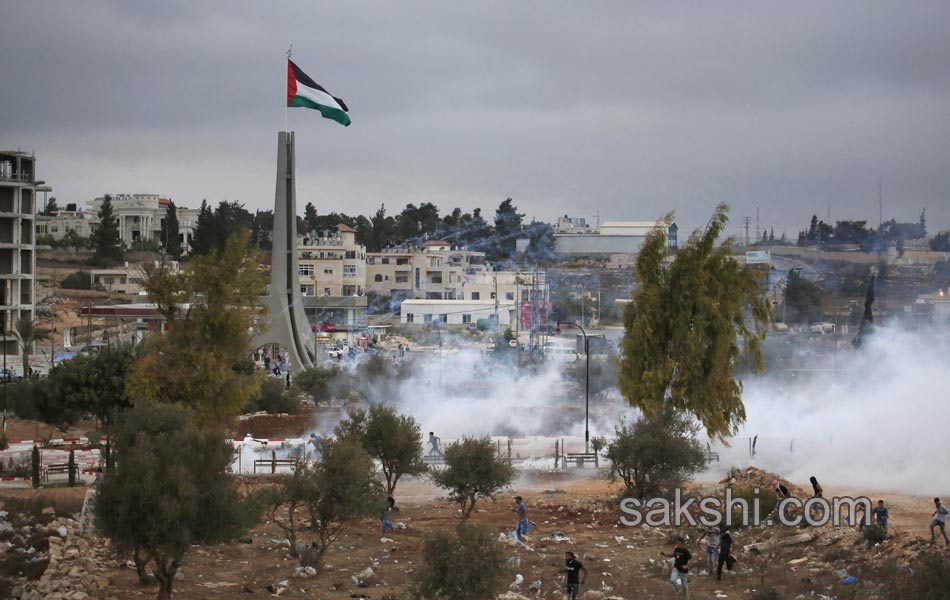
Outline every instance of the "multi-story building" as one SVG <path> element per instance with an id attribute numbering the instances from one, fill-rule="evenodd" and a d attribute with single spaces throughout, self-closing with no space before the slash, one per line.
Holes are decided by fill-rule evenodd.
<path id="1" fill-rule="evenodd" d="M 469 277 L 477 273 L 490 271 L 491 265 L 485 261 L 485 253 L 454 247 L 446 241 L 429 240 L 422 245 L 391 249 L 367 255 L 366 278 L 367 291 L 402 298 L 449 300 L 463 298 L 463 286 Z"/>
<path id="2" fill-rule="evenodd" d="M 55 216 L 36 215 L 36 233 L 37 237 L 49 236 L 58 241 L 63 239 L 70 231 L 74 231 L 80 238 L 89 238 L 98 222 L 94 214 L 81 210 L 75 210 L 76 205 L 70 205 L 74 210 L 59 210 Z"/>
<path id="3" fill-rule="evenodd" d="M 161 233 L 165 217 L 171 201 L 153 194 L 118 194 L 110 198 L 119 227 L 120 240 L 129 247 L 139 241 L 161 243 Z M 80 237 L 89 238 L 98 226 L 98 216 L 104 197 L 100 197 L 90 202 L 90 210 L 78 209 L 75 204 L 69 204 L 54 215 L 37 217 L 36 232 L 38 236 L 49 236 L 58 241 L 64 239 L 68 232 L 75 231 Z M 197 222 L 199 210 L 176 206 L 176 212 L 179 223 L 179 236 L 183 251 L 187 253 Z"/>
<path id="4" fill-rule="evenodd" d="M 52 189 L 36 179 L 36 163 L 34 155 L 19 151 L 0 152 L 0 312 L 0 344 L 5 355 L 18 355 L 18 343 L 12 332 L 17 319 L 33 319 L 35 300 L 35 218 L 37 193 L 48 193 Z"/>
<path id="5" fill-rule="evenodd" d="M 114 214 L 118 221 L 120 238 L 126 244 L 130 246 L 138 241 L 161 242 L 161 232 L 166 213 L 171 201 L 154 194 L 119 194 L 110 196 Z M 179 234 L 183 251 L 187 253 L 193 233 L 196 227 L 199 210 L 176 206 L 176 212 L 179 223 Z M 105 198 L 100 197 L 90 202 L 92 215 L 97 215 Z"/>
<path id="6" fill-rule="evenodd" d="M 366 266 L 367 256 L 365 247 L 356 241 L 356 230 L 340 223 L 336 229 L 310 233 L 298 239 L 298 272 L 302 296 L 361 296 L 365 294 L 366 286 Z"/>
<path id="7" fill-rule="evenodd" d="M 298 239 L 298 277 L 304 305 L 304 312 L 314 330 L 330 337 L 349 338 L 353 332 L 362 331 L 366 326 L 367 299 L 365 295 L 366 289 L 366 247 L 356 241 L 356 230 L 340 223 L 335 230 L 314 231 Z"/>

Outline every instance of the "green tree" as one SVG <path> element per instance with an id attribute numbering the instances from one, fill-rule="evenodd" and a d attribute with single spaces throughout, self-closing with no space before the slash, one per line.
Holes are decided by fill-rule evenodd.
<path id="1" fill-rule="evenodd" d="M 647 237 L 636 262 L 637 287 L 624 315 L 625 335 L 621 348 L 619 387 L 625 398 L 648 416 L 656 415 L 669 408 L 694 415 L 702 424 L 710 436 L 722 439 L 733 434 L 745 419 L 741 382 L 734 378 L 734 368 L 743 355 L 747 356 L 756 370 L 762 369 L 761 347 L 771 315 L 769 304 L 762 293 L 761 276 L 757 271 L 739 264 L 733 257 L 732 238 L 717 243 L 728 221 L 728 207 L 720 203 L 704 232 L 695 232 L 684 246 L 678 250 L 671 264 L 666 266 L 667 245 L 664 227 L 657 227 Z M 671 214 L 665 221 L 672 222 Z"/>
<path id="2" fill-rule="evenodd" d="M 181 242 L 179 220 L 177 214 L 177 209 L 174 202 L 170 202 L 163 221 L 161 231 L 161 241 L 164 251 L 175 260 L 179 260 L 182 254 L 182 246 Z"/>
<path id="3" fill-rule="evenodd" d="M 788 308 L 792 309 L 797 316 L 796 321 L 808 321 L 811 313 L 822 305 L 823 293 L 821 287 L 816 283 L 812 282 L 805 278 L 797 271 L 789 271 L 784 292 L 784 298 Z"/>
<path id="4" fill-rule="evenodd" d="M 62 289 L 72 289 L 87 290 L 91 289 L 91 272 L 79 270 L 71 273 L 64 278 L 61 284 Z"/>
<path id="5" fill-rule="evenodd" d="M 129 346 L 114 346 L 103 349 L 99 352 L 87 355 L 81 354 L 69 361 L 61 362 L 52 369 L 48 378 L 49 383 L 55 387 L 62 403 L 80 413 L 91 414 L 96 418 L 101 428 L 108 432 L 117 413 L 129 407 L 130 403 L 125 387 L 125 380 L 133 360 L 133 353 Z"/>
<path id="6" fill-rule="evenodd" d="M 681 484 L 705 466 L 705 452 L 695 436 L 696 428 L 684 415 L 669 411 L 654 416 L 642 418 L 631 426 L 622 420 L 615 428 L 615 437 L 607 444 L 606 455 L 610 462 L 609 473 L 611 478 L 622 480 L 629 495 L 642 499 L 647 495 L 670 489 Z"/>
<path id="7" fill-rule="evenodd" d="M 305 394 L 316 404 L 329 400 L 329 395 L 330 385 L 334 378 L 340 373 L 340 369 L 336 366 L 324 367 L 317 366 L 305 369 L 297 374 L 293 379 L 293 387 L 296 392 Z"/>
<path id="8" fill-rule="evenodd" d="M 144 287 L 169 323 L 169 332 L 149 338 L 142 346 L 125 380 L 130 398 L 180 404 L 194 410 L 201 424 L 218 423 L 221 419 L 237 415 L 259 391 L 263 376 L 248 365 L 252 347 L 253 328 L 259 325 L 259 299 L 264 289 L 264 276 L 260 270 L 258 250 L 248 250 L 249 231 L 242 230 L 230 238 L 223 253 L 212 251 L 211 255 L 192 258 L 188 272 L 176 274 L 163 267 L 149 270 Z"/>
<path id="9" fill-rule="evenodd" d="M 279 413 L 298 414 L 300 406 L 297 398 L 287 393 L 284 382 L 280 379 L 268 377 L 264 380 L 258 393 L 250 399 L 248 405 L 244 407 L 243 412 L 248 413 L 263 411 L 273 414 Z"/>
<path id="10" fill-rule="evenodd" d="M 338 437 L 355 434 L 365 450 L 371 457 L 379 462 L 386 481 L 386 495 L 393 495 L 399 479 L 405 475 L 415 476 L 427 472 L 427 467 L 423 459 L 420 426 L 412 416 L 398 414 L 393 406 L 382 404 L 370 406 L 369 411 L 357 410 L 351 411 L 349 419 L 342 421 L 337 427 L 336 433 Z"/>
<path id="11" fill-rule="evenodd" d="M 945 231 L 941 231 L 930 240 L 930 246 L 931 250 L 939 252 L 950 252 L 950 230 Z"/>
<path id="12" fill-rule="evenodd" d="M 462 511 L 462 519 L 467 520 L 479 499 L 487 498 L 493 500 L 497 494 L 511 484 L 517 471 L 508 460 L 498 456 L 495 445 L 489 436 L 480 438 L 468 437 L 447 446 L 444 452 L 445 468 L 431 473 L 430 477 L 438 486 L 448 490 L 450 499 L 459 504 Z"/>
<path id="13" fill-rule="evenodd" d="M 304 216 L 304 222 L 306 229 L 306 233 L 317 230 L 318 224 L 318 214 L 314 205 L 310 201 L 305 205 Z"/>
<path id="14" fill-rule="evenodd" d="M 35 319 L 19 318 L 15 323 L 13 332 L 20 344 L 21 349 L 23 374 L 26 378 L 29 374 L 29 363 L 32 350 L 34 343 L 49 339 L 51 332 L 44 328 L 40 327 Z"/>
<path id="15" fill-rule="evenodd" d="M 104 266 L 112 265 L 121 262 L 123 254 L 123 247 L 120 237 L 118 221 L 114 214 L 110 195 L 105 195 L 98 213 L 99 223 L 92 235 L 91 242 L 95 252 L 92 260 L 94 264 Z"/>
<path id="16" fill-rule="evenodd" d="M 301 462 L 292 474 L 281 477 L 279 485 L 268 490 L 266 501 L 268 517 L 283 533 L 290 545 L 290 555 L 300 561 L 301 566 L 306 566 L 313 557 L 307 552 L 300 552 L 298 540 L 303 525 L 301 512 L 319 498 L 319 492 L 316 488 L 316 472 L 310 464 Z"/>
<path id="17" fill-rule="evenodd" d="M 40 487 L 40 455 L 38 447 L 34 444 L 31 453 L 31 479 L 32 487 L 35 489 Z"/>
<path id="18" fill-rule="evenodd" d="M 74 449 L 70 449 L 68 457 L 67 465 L 68 477 L 68 487 L 75 487 L 76 477 L 76 472 L 75 453 Z"/>
<path id="19" fill-rule="evenodd" d="M 189 242 L 191 249 L 190 254 L 194 256 L 200 256 L 209 255 L 216 246 L 214 215 L 206 200 L 203 199 L 199 209 L 199 213 L 197 217 L 196 224 Z"/>
<path id="20" fill-rule="evenodd" d="M 76 251 L 88 249 L 92 247 L 92 240 L 81 236 L 76 230 L 72 229 L 66 232 L 61 243 L 62 247 Z"/>
<path id="21" fill-rule="evenodd" d="M 423 563 L 415 577 L 415 591 L 419 597 L 458 600 L 491 600 L 504 590 L 511 577 L 511 573 L 504 548 L 496 541 L 494 532 L 487 526 L 467 522 L 459 525 L 454 536 L 445 531 L 438 531 L 426 536 L 423 546 Z"/>
<path id="22" fill-rule="evenodd" d="M 383 506 L 384 497 L 382 488 L 376 476 L 373 460 L 365 451 L 357 440 L 352 439 L 324 440 L 321 452 L 322 460 L 314 465 L 312 485 L 308 488 L 313 492 L 307 500 L 307 506 L 311 516 L 312 527 L 316 532 L 316 539 L 313 546 L 313 555 L 307 560 L 315 567 L 320 566 L 328 549 L 345 531 L 350 524 L 363 518 L 378 515 Z"/>
<path id="23" fill-rule="evenodd" d="M 54 197 L 50 197 L 42 213 L 45 216 L 54 216 L 58 214 L 59 210 L 57 203 L 57 199 Z"/>
<path id="24" fill-rule="evenodd" d="M 171 600 L 174 577 L 185 555 L 192 546 L 220 543 L 236 538 L 250 523 L 248 505 L 240 498 L 228 470 L 233 458 L 233 450 L 220 431 L 198 429 L 181 408 L 143 403 L 124 413 L 116 428 L 116 468 L 100 483 L 95 502 L 96 527 L 122 552 L 131 552 L 142 565 L 153 563 L 153 573 L 159 584 L 158 600 Z"/>
<path id="25" fill-rule="evenodd" d="M 13 411 L 19 418 L 40 421 L 50 425 L 65 433 L 70 426 L 78 422 L 83 414 L 73 406 L 63 402 L 59 390 L 49 378 L 37 380 L 23 380 L 15 384 L 8 393 Z"/>

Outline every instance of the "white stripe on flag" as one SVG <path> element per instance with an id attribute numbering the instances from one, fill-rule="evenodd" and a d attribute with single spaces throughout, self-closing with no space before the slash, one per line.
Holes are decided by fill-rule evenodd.
<path id="1" fill-rule="evenodd" d="M 311 88 L 297 81 L 297 87 L 296 94 L 320 105 L 335 108 L 342 111 L 343 109 L 333 97 L 322 91 Z"/>

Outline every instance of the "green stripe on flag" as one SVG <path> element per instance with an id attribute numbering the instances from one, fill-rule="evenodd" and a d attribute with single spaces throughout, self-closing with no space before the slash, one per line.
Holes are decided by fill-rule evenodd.
<path id="1" fill-rule="evenodd" d="M 319 110 L 324 118 L 333 120 L 345 126 L 351 125 L 351 120 L 347 113 L 337 108 L 327 106 L 316 103 L 300 95 L 295 95 L 291 100 L 288 107 L 304 107 Z"/>

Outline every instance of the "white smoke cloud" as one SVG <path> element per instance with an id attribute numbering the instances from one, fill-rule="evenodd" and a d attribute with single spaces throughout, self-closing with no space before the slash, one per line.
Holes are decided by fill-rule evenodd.
<path id="1" fill-rule="evenodd" d="M 853 350 L 847 340 L 841 339 L 837 359 L 838 371 L 833 370 L 834 360 L 828 356 L 823 371 L 806 372 L 792 382 L 775 373 L 746 382 L 744 397 L 748 420 L 730 449 L 724 451 L 722 467 L 751 464 L 779 473 L 792 481 L 805 483 L 812 474 L 831 492 L 836 487 L 927 494 L 946 491 L 946 465 L 948 430 L 947 394 L 950 383 L 950 330 L 945 322 L 912 329 L 899 324 L 877 328 L 875 335 L 861 349 Z M 749 438 L 758 435 L 756 458 L 749 459 Z"/>

